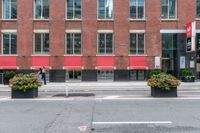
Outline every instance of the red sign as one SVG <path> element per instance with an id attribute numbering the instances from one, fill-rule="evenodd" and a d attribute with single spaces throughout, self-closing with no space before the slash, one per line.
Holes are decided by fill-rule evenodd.
<path id="1" fill-rule="evenodd" d="M 47 69 L 50 69 L 49 62 L 49 57 L 47 56 L 33 56 L 32 59 L 32 67 L 30 68 L 34 69 L 38 69 L 44 66 L 46 70 Z"/>
<path id="2" fill-rule="evenodd" d="M 17 69 L 17 60 L 16 56 L 0 56 L 0 69 Z"/>
<path id="3" fill-rule="evenodd" d="M 188 38 L 192 37 L 192 22 L 191 22 L 187 24 L 186 27 L 186 37 Z"/>
<path id="4" fill-rule="evenodd" d="M 190 22 L 186 24 L 186 52 L 192 52 L 196 50 L 196 22 Z"/>
<path id="5" fill-rule="evenodd" d="M 96 57 L 97 59 L 97 65 L 96 66 L 98 67 L 95 67 L 99 70 L 113 70 L 114 68 L 114 57 L 110 56 L 100 56 Z"/>
<path id="6" fill-rule="evenodd" d="M 63 69 L 70 70 L 81 70 L 82 66 L 81 65 L 81 56 L 66 56 L 65 59 L 64 65 Z"/>
<path id="7" fill-rule="evenodd" d="M 130 60 L 130 64 L 129 68 L 132 70 L 146 70 L 147 68 L 147 57 L 145 56 L 132 56 L 128 59 Z"/>

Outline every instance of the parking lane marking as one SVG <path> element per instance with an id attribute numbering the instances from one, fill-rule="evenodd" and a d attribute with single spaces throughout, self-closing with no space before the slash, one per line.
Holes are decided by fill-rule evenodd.
<path id="1" fill-rule="evenodd" d="M 96 125 L 123 125 L 138 124 L 172 124 L 172 121 L 129 121 L 125 122 L 94 122 L 91 124 Z"/>

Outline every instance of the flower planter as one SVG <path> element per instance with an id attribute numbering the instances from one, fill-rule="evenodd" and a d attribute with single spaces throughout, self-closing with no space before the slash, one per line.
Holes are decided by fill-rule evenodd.
<path id="1" fill-rule="evenodd" d="M 181 80 L 183 82 L 195 82 L 195 77 L 188 78 L 182 77 Z"/>
<path id="2" fill-rule="evenodd" d="M 153 87 L 151 87 L 151 96 L 154 97 L 177 97 L 177 88 L 172 88 L 169 90 L 163 90 L 159 88 Z"/>
<path id="3" fill-rule="evenodd" d="M 33 98 L 38 97 L 38 89 L 29 89 L 25 91 L 17 90 L 12 89 L 11 97 L 14 98 Z"/>

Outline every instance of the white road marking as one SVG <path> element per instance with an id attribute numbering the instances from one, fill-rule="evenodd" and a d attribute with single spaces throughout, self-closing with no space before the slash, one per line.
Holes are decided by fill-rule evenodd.
<path id="1" fill-rule="evenodd" d="M 112 95 L 114 96 L 107 96 L 102 99 L 115 99 L 120 97 L 121 96 L 116 96 Z"/>
<path id="2" fill-rule="evenodd" d="M 172 124 L 172 121 L 129 121 L 125 122 L 94 122 L 91 124 L 96 125 L 123 125 L 130 124 L 128 125 L 133 124 Z"/>
<path id="3" fill-rule="evenodd" d="M 169 98 L 158 98 L 152 97 L 148 96 L 150 97 L 136 97 L 128 98 L 124 97 L 123 99 L 123 97 L 117 98 L 95 98 L 95 100 L 153 100 L 157 99 L 162 100 L 200 100 L 200 96 L 198 97 L 183 97 Z"/>

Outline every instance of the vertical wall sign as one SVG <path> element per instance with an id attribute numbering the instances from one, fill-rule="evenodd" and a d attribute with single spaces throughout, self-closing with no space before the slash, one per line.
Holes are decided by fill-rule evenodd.
<path id="1" fill-rule="evenodd" d="M 180 67 L 181 69 L 185 69 L 186 66 L 184 65 L 186 64 L 185 61 L 185 56 L 180 56 Z"/>
<path id="2" fill-rule="evenodd" d="M 158 56 L 156 57 L 155 58 L 155 69 L 161 69 L 161 61 L 160 63 L 161 58 Z"/>
<path id="3" fill-rule="evenodd" d="M 189 22 L 188 24 L 187 22 L 186 29 L 186 52 L 192 52 L 196 51 L 196 40 L 195 42 L 196 38 L 196 22 Z"/>

